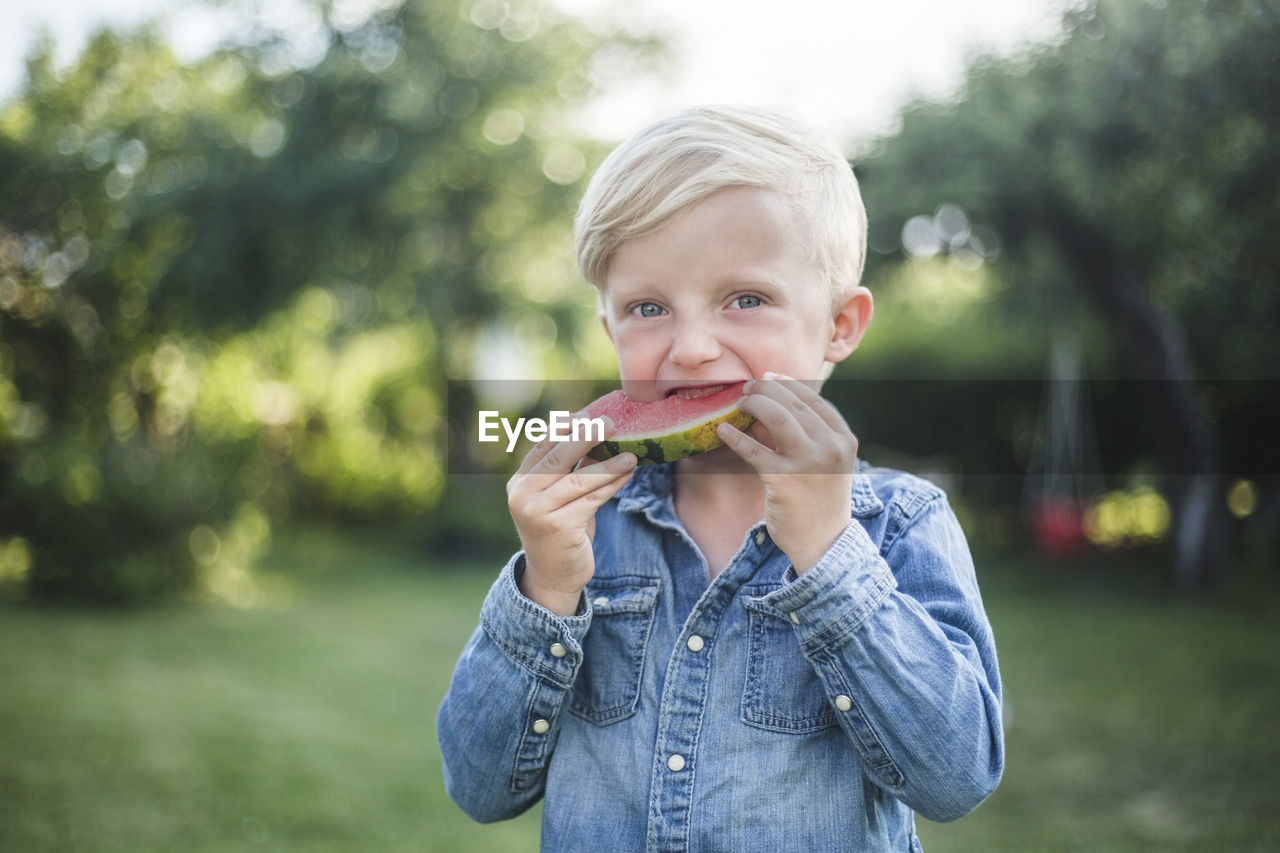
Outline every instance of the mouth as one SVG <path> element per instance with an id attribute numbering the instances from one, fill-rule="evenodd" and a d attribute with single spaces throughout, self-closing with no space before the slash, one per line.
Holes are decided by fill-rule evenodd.
<path id="1" fill-rule="evenodd" d="M 722 383 L 718 384 L 691 386 L 686 386 L 674 388 L 668 391 L 666 397 L 678 396 L 684 399 L 697 399 L 709 396 L 731 387 L 733 383 Z"/>

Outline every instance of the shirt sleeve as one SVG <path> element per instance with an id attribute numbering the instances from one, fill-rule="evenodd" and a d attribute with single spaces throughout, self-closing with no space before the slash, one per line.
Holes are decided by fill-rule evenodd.
<path id="1" fill-rule="evenodd" d="M 982 606 L 968 545 L 944 495 L 936 495 L 914 507 L 890 504 L 892 538 L 877 548 L 857 519 L 852 520 L 827 554 L 799 578 L 789 568 L 783 586 L 762 600 L 789 617 L 800 645 L 827 689 L 841 726 L 862 757 L 872 779 L 928 819 L 947 822 L 969 813 L 995 789 L 1003 772 L 1004 756 L 1000 680 L 992 631 Z"/>
<path id="2" fill-rule="evenodd" d="M 524 596 L 516 585 L 525 563 L 521 551 L 504 568 L 483 602 L 480 624 L 464 648 L 438 715 L 437 730 L 443 757 L 445 785 L 450 796 L 473 820 L 488 822 L 518 816 L 543 795 L 546 767 L 559 734 L 559 718 L 582 661 L 582 642 L 591 620 L 590 604 L 583 598 L 576 615 L 562 619 Z"/>

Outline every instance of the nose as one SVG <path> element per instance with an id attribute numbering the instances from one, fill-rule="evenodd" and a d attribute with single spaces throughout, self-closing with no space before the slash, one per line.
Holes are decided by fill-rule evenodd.
<path id="1" fill-rule="evenodd" d="M 722 351 L 713 322 L 703 316 L 685 319 L 676 325 L 669 351 L 669 360 L 674 364 L 686 369 L 695 368 L 714 361 L 720 357 Z"/>

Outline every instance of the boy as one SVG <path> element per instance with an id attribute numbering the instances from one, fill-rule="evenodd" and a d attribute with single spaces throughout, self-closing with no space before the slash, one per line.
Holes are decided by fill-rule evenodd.
<path id="1" fill-rule="evenodd" d="M 702 108 L 656 123 L 616 149 L 595 174 L 579 209 L 576 239 L 580 266 L 599 291 L 602 319 L 618 354 L 623 387 L 632 397 L 696 396 L 745 379 L 741 408 L 758 418 L 747 434 L 722 425 L 724 447 L 677 463 L 637 468 L 632 454 L 582 467 L 590 442 L 543 443 L 532 449 L 508 484 L 509 507 L 524 549 L 509 562 L 483 604 L 481 623 L 462 656 L 438 718 L 447 789 L 466 812 L 481 822 L 513 817 L 544 796 L 544 851 L 918 850 L 912 812 L 940 821 L 964 816 L 995 789 L 1004 766 L 999 677 L 994 646 L 964 538 L 942 492 L 917 478 L 857 461 L 857 439 L 817 390 L 832 368 L 856 348 L 872 316 L 872 295 L 858 284 L 865 255 L 865 216 L 854 176 L 838 150 L 775 115 L 741 108 Z"/>

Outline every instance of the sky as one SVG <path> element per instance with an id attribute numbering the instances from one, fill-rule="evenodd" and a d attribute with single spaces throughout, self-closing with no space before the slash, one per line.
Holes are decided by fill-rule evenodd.
<path id="1" fill-rule="evenodd" d="M 585 131 L 603 140 L 620 140 L 658 116 L 694 103 L 737 102 L 787 109 L 845 144 L 891 131 L 897 110 L 914 94 L 940 98 L 955 91 L 966 62 L 977 53 L 1012 52 L 1031 41 L 1053 38 L 1067 0 L 815 0 L 752 2 L 748 0 L 550 0 L 554 5 L 590 20 L 614 17 L 637 29 L 656 28 L 668 33 L 675 48 L 675 64 L 666 78 L 638 80 L 615 88 L 590 106 L 581 118 Z M 52 31 L 61 64 L 73 59 L 93 30 L 102 26 L 131 27 L 163 12 L 167 32 L 179 55 L 191 59 L 212 48 L 219 36 L 235 26 L 234 11 L 212 11 L 186 0 L 54 0 L 45 3 L 11 2 L 0 4 L 0 99 L 11 97 L 23 82 L 24 60 L 41 26 Z M 288 8 L 303 0 L 264 0 L 263 7 L 279 24 L 291 21 Z M 389 0 L 335 0 L 337 6 L 354 15 Z"/>

